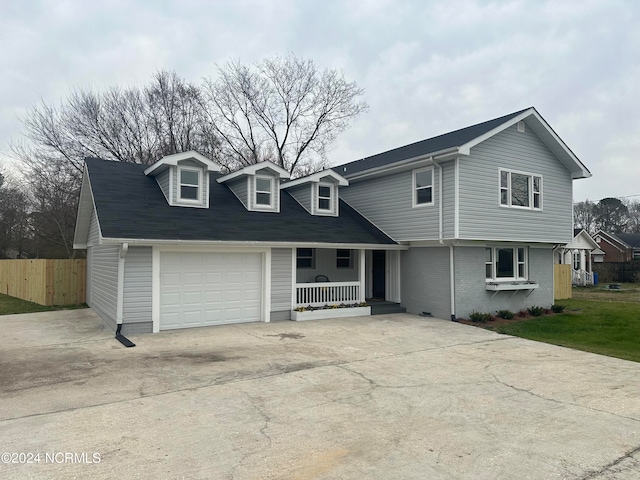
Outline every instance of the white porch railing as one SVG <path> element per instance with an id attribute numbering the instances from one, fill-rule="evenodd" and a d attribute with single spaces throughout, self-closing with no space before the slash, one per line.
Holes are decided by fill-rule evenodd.
<path id="1" fill-rule="evenodd" d="M 360 301 L 360 283 L 357 281 L 353 282 L 330 282 L 308 283 L 300 283 L 296 284 L 296 307 L 303 306 L 322 306 L 326 304 L 355 303 Z"/>
<path id="2" fill-rule="evenodd" d="M 593 277 L 593 273 L 582 270 L 572 270 L 572 283 L 575 285 L 585 286 L 589 285 L 593 285 L 594 282 Z"/>

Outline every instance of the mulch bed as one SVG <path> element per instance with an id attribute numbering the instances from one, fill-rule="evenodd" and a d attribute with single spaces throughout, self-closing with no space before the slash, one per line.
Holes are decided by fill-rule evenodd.
<path id="1" fill-rule="evenodd" d="M 548 314 L 546 311 L 543 315 L 537 316 L 533 316 L 526 312 L 519 312 L 511 319 L 505 319 L 494 315 L 491 320 L 487 322 L 474 322 L 468 319 L 458 318 L 456 321 L 464 324 L 482 328 L 492 330 L 499 326 L 512 324 L 514 323 L 558 315 L 550 310 L 548 310 Z M 562 313 L 578 313 L 580 310 L 569 310 L 565 309 Z"/>

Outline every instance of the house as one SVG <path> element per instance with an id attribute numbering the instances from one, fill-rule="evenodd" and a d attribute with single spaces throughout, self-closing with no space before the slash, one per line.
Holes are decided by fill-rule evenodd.
<path id="1" fill-rule="evenodd" d="M 266 161 L 224 175 L 217 164 L 193 151 L 171 155 L 150 166 L 86 159 L 73 248 L 88 249 L 87 303 L 113 327 L 121 324 L 123 333 L 142 332 L 239 322 L 287 320 L 296 307 L 329 303 L 357 303 L 373 297 L 401 304 L 410 314 L 427 312 L 441 318 L 466 317 L 474 310 L 488 312 L 553 304 L 553 249 L 572 241 L 572 181 L 591 174 L 533 107 L 291 181 L 284 170 Z"/>
<path id="2" fill-rule="evenodd" d="M 627 262 L 636 259 L 640 259 L 640 234 L 633 234 L 619 233 L 615 234 L 606 232 L 602 230 L 598 230 L 594 236 L 595 241 L 598 243 L 600 249 L 605 252 L 605 262 Z"/>
<path id="3" fill-rule="evenodd" d="M 599 249 L 598 244 L 589 234 L 585 229 L 574 229 L 574 236 L 572 241 L 568 244 L 556 247 L 555 252 L 554 260 L 556 264 L 568 264 L 572 265 L 572 283 L 575 285 L 594 285 L 593 263 L 601 263 L 605 254 Z"/>

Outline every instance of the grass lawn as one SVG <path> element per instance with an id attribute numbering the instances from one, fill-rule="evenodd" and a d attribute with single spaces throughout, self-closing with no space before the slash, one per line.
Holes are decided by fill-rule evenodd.
<path id="1" fill-rule="evenodd" d="M 640 284 L 622 284 L 623 291 L 607 291 L 600 287 L 592 288 L 574 288 L 573 293 L 574 298 L 556 302 L 566 306 L 566 313 L 522 321 L 496 327 L 495 331 L 524 338 L 634 361 L 640 362 Z"/>
<path id="2" fill-rule="evenodd" d="M 0 315 L 27 313 L 39 312 L 66 309 L 85 308 L 86 304 L 63 306 L 57 306 L 51 307 L 43 306 L 38 304 L 2 294 L 0 294 Z"/>

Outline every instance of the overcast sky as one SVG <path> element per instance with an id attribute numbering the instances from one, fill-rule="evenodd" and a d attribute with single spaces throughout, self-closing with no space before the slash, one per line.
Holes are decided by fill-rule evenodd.
<path id="1" fill-rule="evenodd" d="M 170 69 L 191 82 L 215 75 L 216 67 L 235 57 L 246 63 L 289 52 L 314 60 L 319 66 L 343 70 L 345 77 L 363 87 L 370 109 L 342 134 L 329 156 L 333 165 L 350 161 L 534 106 L 594 175 L 591 179 L 574 181 L 574 200 L 634 195 L 640 201 L 640 94 L 640 4 L 637 0 L 407 1 L 256 0 L 212 1 L 178 0 L 118 1 L 0 0 L 0 167 L 17 168 L 7 155 L 10 142 L 19 140 L 23 129 L 19 117 L 38 100 L 61 103 L 72 89 L 144 85 L 157 69 Z"/>

